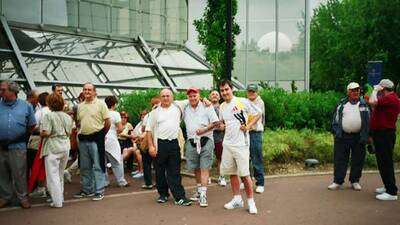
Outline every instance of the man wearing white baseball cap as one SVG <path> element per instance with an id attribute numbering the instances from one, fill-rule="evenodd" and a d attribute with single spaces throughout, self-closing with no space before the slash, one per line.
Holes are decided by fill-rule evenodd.
<path id="1" fill-rule="evenodd" d="M 358 83 L 352 82 L 347 87 L 347 94 L 348 96 L 340 101 L 335 111 L 332 124 L 332 128 L 334 136 L 334 180 L 332 184 L 328 186 L 328 190 L 334 190 L 341 189 L 344 182 L 349 161 L 349 157 L 351 153 L 351 167 L 349 179 L 352 188 L 357 191 L 362 190 L 359 181 L 361 177 L 366 153 L 365 148 L 368 139 L 369 108 L 366 101 L 360 97 L 360 87 Z"/>
<path id="2" fill-rule="evenodd" d="M 384 186 L 376 189 L 377 196 L 375 197 L 379 200 L 398 200 L 397 192 L 398 190 L 396 185 L 393 161 L 393 152 L 396 139 L 396 124 L 398 116 L 400 112 L 400 102 L 398 97 L 394 90 L 394 83 L 390 80 L 386 79 L 382 79 L 379 84 L 375 86 L 370 99 L 369 102 L 373 109 L 370 124 L 371 133 L 375 147 L 376 156 L 378 167 Z"/>

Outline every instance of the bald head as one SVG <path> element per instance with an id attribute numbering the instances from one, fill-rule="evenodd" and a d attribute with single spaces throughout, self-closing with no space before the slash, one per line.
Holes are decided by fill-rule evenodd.
<path id="1" fill-rule="evenodd" d="M 160 92 L 161 102 L 161 106 L 164 107 L 169 107 L 173 101 L 173 94 L 171 90 L 169 89 L 162 89 Z"/>

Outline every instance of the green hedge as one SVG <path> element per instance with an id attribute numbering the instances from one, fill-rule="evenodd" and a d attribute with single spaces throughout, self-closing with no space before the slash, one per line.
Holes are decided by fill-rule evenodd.
<path id="1" fill-rule="evenodd" d="M 301 162 L 308 158 L 313 158 L 317 159 L 322 163 L 333 163 L 333 137 L 331 133 L 323 131 L 318 131 L 306 129 L 298 130 L 286 130 L 278 129 L 276 130 L 266 130 L 264 133 L 263 145 L 264 161 L 271 163 L 284 163 L 296 161 Z M 394 157 L 395 162 L 400 162 L 400 131 L 397 134 L 397 142 L 395 146 Z M 365 164 L 370 167 L 376 167 L 376 161 L 375 156 L 367 153 Z"/>
<path id="2" fill-rule="evenodd" d="M 283 128 L 288 129 L 300 129 L 305 128 L 314 129 L 329 130 L 333 111 L 335 106 L 343 94 L 334 92 L 316 93 L 298 92 L 300 93 L 289 93 L 281 89 L 262 89 L 259 93 L 265 103 L 266 115 L 266 127 L 273 129 Z M 128 112 L 132 123 L 137 124 L 140 111 L 151 106 L 149 104 L 151 98 L 158 94 L 159 90 L 151 89 L 153 90 L 137 91 L 122 96 L 121 101 L 120 108 Z M 175 95 L 175 99 L 185 99 L 186 97 L 185 93 L 179 93 Z M 246 96 L 244 91 L 234 93 L 239 96 Z M 201 95 L 204 97 L 208 96 L 209 92 L 207 91 L 202 91 Z"/>

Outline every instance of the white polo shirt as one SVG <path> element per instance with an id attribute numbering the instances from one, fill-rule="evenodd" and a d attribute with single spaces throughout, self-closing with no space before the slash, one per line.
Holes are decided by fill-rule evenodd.
<path id="1" fill-rule="evenodd" d="M 184 120 L 186 127 L 187 137 L 190 139 L 195 137 L 196 135 L 196 130 L 207 126 L 212 123 L 219 121 L 218 117 L 213 107 L 211 106 L 207 107 L 201 102 L 199 102 L 196 108 L 193 108 L 190 104 L 185 107 L 184 110 Z M 202 136 L 206 136 L 210 138 L 211 139 L 213 139 L 213 131 L 211 130 L 201 135 Z"/>
<path id="2" fill-rule="evenodd" d="M 146 131 L 151 131 L 151 125 L 156 117 L 156 129 L 158 139 L 166 139 L 170 140 L 178 138 L 179 129 L 180 127 L 181 111 L 176 105 L 172 104 L 167 108 L 164 108 L 160 106 L 153 110 L 149 115 L 146 126 Z"/>
<path id="3" fill-rule="evenodd" d="M 254 115 L 261 114 L 261 110 L 247 99 L 245 98 L 233 97 L 230 103 L 223 102 L 220 106 L 220 113 L 219 115 L 221 120 L 225 121 L 225 134 L 223 142 L 224 145 L 239 146 L 246 146 L 245 138 L 247 138 L 247 143 L 249 143 L 249 138 L 248 131 L 246 137 L 245 137 L 244 132 L 240 128 L 241 126 L 240 121 L 233 115 L 240 113 L 242 107 L 243 114 L 246 119 L 246 123 L 248 120 L 248 115 Z M 237 104 L 240 102 L 242 104 Z"/>

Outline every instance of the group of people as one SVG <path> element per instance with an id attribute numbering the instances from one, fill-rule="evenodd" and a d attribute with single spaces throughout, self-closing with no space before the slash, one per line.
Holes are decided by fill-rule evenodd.
<path id="1" fill-rule="evenodd" d="M 257 214 L 250 171 L 251 165 L 256 186 L 255 192 L 264 193 L 264 167 L 262 149 L 265 114 L 264 103 L 257 93 L 258 89 L 257 85 L 251 83 L 247 88 L 247 98 L 234 97 L 232 82 L 223 79 L 218 85 L 219 92 L 213 90 L 207 98 L 202 99 L 198 88 L 193 87 L 186 90 L 187 100 L 174 100 L 173 92 L 169 89 L 164 89 L 151 100 L 150 110 L 143 110 L 140 115 L 140 121 L 134 128 L 128 121 L 128 113 L 116 111 L 118 100 L 115 96 L 107 96 L 104 101 L 97 98 L 96 87 L 90 83 L 84 84 L 77 104 L 72 107 L 63 99 L 63 87 L 59 84 L 52 86 L 52 93 L 31 91 L 27 95 L 27 102 L 18 98 L 19 86 L 15 82 L 5 81 L 1 82 L 0 120 L 0 208 L 12 203 L 15 196 L 22 208 L 29 208 L 28 192 L 41 196 L 46 196 L 46 192 L 50 193 L 49 203 L 51 207 L 62 208 L 64 199 L 64 176 L 67 181 L 71 181 L 71 174 L 79 168 L 81 189 L 74 197 L 79 198 L 91 197 L 95 201 L 103 200 L 106 187 L 110 184 L 107 168 L 111 168 L 118 186 L 123 187 L 130 186 L 125 178 L 124 163 L 129 168 L 134 162 L 130 160 L 134 155 L 138 169 L 131 174 L 133 178 L 144 178 L 143 189 L 153 189 L 152 167 L 155 171 L 155 184 L 159 196 L 156 202 L 163 203 L 168 201 L 171 193 L 176 205 L 188 206 L 198 200 L 200 207 L 208 207 L 207 188 L 215 155 L 219 175 L 218 182 L 222 187 L 228 185 L 224 177 L 229 176 L 233 198 L 223 207 L 230 209 L 245 207 L 239 190 L 244 188 L 249 213 Z M 367 148 L 376 154 L 377 162 L 384 186 L 376 189 L 378 200 L 397 200 L 397 191 L 393 163 L 393 151 L 397 118 L 400 111 L 400 102 L 394 91 L 394 83 L 384 78 L 375 88 L 368 100 L 360 97 L 360 86 L 353 82 L 347 86 L 348 96 L 339 102 L 335 110 L 332 124 L 334 136 L 334 181 L 328 188 L 332 190 L 342 189 L 351 153 L 350 183 L 353 190 L 361 190 L 360 180 Z M 181 158 L 186 158 L 186 169 L 194 172 L 197 187 L 192 197 L 187 199 L 181 176 Z M 73 156 L 72 151 L 76 152 L 76 160 L 66 169 L 68 161 Z M 185 125 L 186 134 L 182 135 L 181 122 Z"/>
<path id="2" fill-rule="evenodd" d="M 111 169 L 119 186 L 124 187 L 130 185 L 125 178 L 124 161 L 128 167 L 132 165 L 131 157 L 135 156 L 138 169 L 130 174 L 135 178 L 144 178 L 143 189 L 153 189 L 152 166 L 155 170 L 156 187 L 159 194 L 158 203 L 166 203 L 170 192 L 173 196 L 175 204 L 187 206 L 198 200 L 201 207 L 208 207 L 207 194 L 207 187 L 209 180 L 209 172 L 213 164 L 215 154 L 219 173 L 218 183 L 222 186 L 226 186 L 225 176 L 229 176 L 234 198 L 224 206 L 228 209 L 243 207 L 243 202 L 239 190 L 241 178 L 248 200 L 249 213 L 257 213 L 253 195 L 253 190 L 249 166 L 252 162 L 256 181 L 256 192 L 260 193 L 264 192 L 264 172 L 262 152 L 262 133 L 264 125 L 264 104 L 257 94 L 257 85 L 248 85 L 248 98 L 241 98 L 233 96 L 231 81 L 224 81 L 219 84 L 220 92 L 214 90 L 208 98 L 201 99 L 199 88 L 188 88 L 187 93 L 187 100 L 175 101 L 171 90 L 163 89 L 151 102 L 151 111 L 145 110 L 140 114 L 141 121 L 134 127 L 128 122 L 128 113 L 115 111 L 119 100 L 114 96 L 107 96 L 104 101 L 97 98 L 95 85 L 88 83 L 84 84 L 77 104 L 72 107 L 62 98 L 63 88 L 60 84 L 52 86 L 52 93 L 31 91 L 27 94 L 27 102 L 18 98 L 19 87 L 15 82 L 3 81 L 1 85 L 0 120 L 0 165 L 0 208 L 12 203 L 15 192 L 20 204 L 24 208 L 29 208 L 28 193 L 32 196 L 45 197 L 47 192 L 51 195 L 48 201 L 51 207 L 63 207 L 64 177 L 67 181 L 71 181 L 71 174 L 79 170 L 81 182 L 81 190 L 73 196 L 77 198 L 92 197 L 94 201 L 103 200 L 105 189 L 109 184 L 107 168 Z M 181 182 L 181 158 L 186 158 L 186 167 L 195 174 L 197 188 L 191 199 L 187 198 Z M 67 168 L 67 164 L 76 149 L 77 159 Z M 185 123 L 186 135 L 182 135 L 181 122 Z M 224 101 L 221 105 L 221 95 Z"/>
<path id="3" fill-rule="evenodd" d="M 352 82 L 347 86 L 347 97 L 341 100 L 338 104 L 335 110 L 332 123 L 334 138 L 334 180 L 328 187 L 329 190 L 334 190 L 343 189 L 343 185 L 349 161 L 350 154 L 351 156 L 351 166 L 349 178 L 351 188 L 357 191 L 362 189 L 360 182 L 363 167 L 367 149 L 370 153 L 375 154 L 379 171 L 384 186 L 376 189 L 376 199 L 385 201 L 398 199 L 393 160 L 393 153 L 396 137 L 396 125 L 400 109 L 400 102 L 398 97 L 394 90 L 395 88 L 394 83 L 387 79 L 383 79 L 374 88 L 371 95 L 366 98 L 360 97 L 360 87 L 358 83 Z"/>

